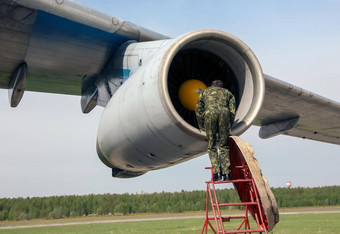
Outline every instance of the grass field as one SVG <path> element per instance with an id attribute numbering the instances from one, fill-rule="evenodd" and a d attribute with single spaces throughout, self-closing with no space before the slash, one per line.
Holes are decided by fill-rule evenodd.
<path id="1" fill-rule="evenodd" d="M 185 233 L 200 233 L 203 224 L 204 218 L 201 216 L 205 215 L 201 213 L 194 218 L 192 215 L 185 217 L 185 214 L 177 215 L 185 219 L 178 220 L 175 215 L 168 216 L 163 218 L 171 218 L 167 220 L 151 221 L 146 219 L 162 217 L 162 215 L 158 215 L 148 216 L 141 221 L 136 221 L 136 217 L 126 217 L 122 218 L 115 223 L 104 223 L 113 220 L 108 218 L 103 220 L 99 219 L 94 219 L 90 220 L 86 218 L 76 220 L 78 224 L 62 226 L 55 226 L 13 229 L 0 229 L 0 233 L 7 233 L 11 234 L 18 233 L 22 234 L 35 233 L 39 234 L 43 233 L 112 233 L 116 234 L 125 233 Z M 301 233 L 305 234 L 322 233 L 340 233 L 340 213 L 310 213 L 306 214 L 280 214 L 280 221 L 271 233 L 275 234 L 292 233 Z M 47 221 L 39 221 L 19 222 L 17 222 L 17 225 L 25 225 L 23 226 L 41 224 L 46 225 Z M 68 219 L 65 220 L 51 223 L 66 223 L 73 222 Z M 0 223 L 1 227 L 8 226 L 5 222 Z M 104 222 L 102 223 L 96 223 L 84 224 L 88 222 Z M 228 229 L 229 222 L 225 225 Z M 10 226 L 14 226 L 13 222 Z"/>

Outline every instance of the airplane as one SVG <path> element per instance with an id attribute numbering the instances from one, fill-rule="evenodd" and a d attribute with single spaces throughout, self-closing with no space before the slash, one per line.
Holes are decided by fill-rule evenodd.
<path id="1" fill-rule="evenodd" d="M 261 126 L 259 136 L 265 139 L 281 134 L 335 144 L 340 144 L 340 105 L 336 102 L 307 91 L 263 73 L 261 66 L 252 50 L 238 38 L 228 33 L 216 30 L 201 30 L 187 33 L 174 39 L 148 29 L 69 0 L 43 1 L 6 0 L 1 2 L 0 8 L 3 16 L 1 20 L 0 73 L 0 88 L 8 89 L 11 107 L 18 106 L 26 90 L 40 92 L 76 95 L 81 96 L 81 106 L 83 113 L 90 113 L 96 105 L 105 107 L 99 125 L 96 146 L 98 156 L 105 165 L 111 168 L 113 177 L 128 178 L 139 176 L 149 171 L 172 166 L 206 153 L 205 133 L 199 131 L 192 108 L 202 83 L 206 86 L 216 77 L 220 77 L 236 97 L 238 108 L 232 131 L 233 135 L 241 135 L 252 125 Z M 179 89 L 187 87 L 182 96 L 178 95 Z"/>

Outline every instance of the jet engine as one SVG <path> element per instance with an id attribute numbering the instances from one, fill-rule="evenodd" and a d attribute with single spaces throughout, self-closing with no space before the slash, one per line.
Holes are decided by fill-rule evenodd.
<path id="1" fill-rule="evenodd" d="M 206 153 L 207 145 L 205 138 L 205 132 L 199 130 L 194 111 L 194 107 L 199 93 L 215 79 L 219 79 L 223 81 L 225 88 L 229 89 L 235 96 L 237 104 L 237 111 L 232 130 L 232 135 L 240 135 L 250 127 L 261 107 L 264 95 L 264 80 L 261 67 L 257 59 L 249 47 L 235 36 L 224 32 L 213 30 L 202 30 L 183 35 L 178 38 L 148 42 L 130 42 L 123 45 L 113 57 L 115 66 L 119 64 L 129 71 L 129 76 L 117 90 L 107 104 L 100 121 L 97 139 L 97 151 L 100 158 L 105 164 L 113 169 L 113 177 L 132 177 L 141 175 L 148 171 L 171 166 Z"/>

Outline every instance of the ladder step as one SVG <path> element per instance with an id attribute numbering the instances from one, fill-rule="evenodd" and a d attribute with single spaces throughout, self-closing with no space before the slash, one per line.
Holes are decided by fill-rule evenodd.
<path id="1" fill-rule="evenodd" d="M 206 183 L 220 184 L 227 183 L 237 183 L 246 182 L 250 182 L 253 180 L 251 179 L 237 179 L 239 180 L 234 180 L 218 181 L 206 181 Z"/>
<path id="2" fill-rule="evenodd" d="M 234 217 L 215 217 L 220 220 L 220 218 L 222 222 L 230 222 L 230 220 Z M 215 218 L 208 218 L 208 220 L 215 220 Z"/>
<path id="3" fill-rule="evenodd" d="M 222 219 L 244 219 L 248 217 L 246 216 L 230 216 L 226 217 L 222 217 Z M 209 220 L 215 220 L 215 217 L 208 217 L 210 218 L 206 218 Z M 220 219 L 220 217 L 218 216 L 216 216 L 216 219 Z"/>
<path id="4" fill-rule="evenodd" d="M 260 232 L 265 232 L 265 229 L 243 229 L 245 230 L 241 230 L 225 231 L 224 233 L 227 234 L 236 233 L 245 233 Z M 218 232 L 221 233 L 223 233 L 224 232 L 222 232 Z"/>
<path id="5" fill-rule="evenodd" d="M 230 222 L 230 218 L 228 217 L 222 217 L 222 222 Z"/>
<path id="6" fill-rule="evenodd" d="M 253 205 L 257 205 L 257 203 L 255 202 L 244 202 L 242 203 L 226 203 L 218 204 L 214 203 L 213 206 L 214 206 L 218 207 L 217 206 L 221 207 L 228 206 L 238 206 Z"/>

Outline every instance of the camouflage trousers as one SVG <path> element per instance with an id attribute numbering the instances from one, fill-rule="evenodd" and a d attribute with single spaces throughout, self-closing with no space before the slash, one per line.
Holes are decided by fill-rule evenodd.
<path id="1" fill-rule="evenodd" d="M 231 126 L 230 120 L 229 113 L 228 109 L 224 109 L 220 110 L 206 110 L 204 114 L 204 121 L 205 129 L 208 141 L 208 152 L 214 173 L 218 173 L 227 174 L 229 173 L 230 160 L 229 159 L 229 146 L 228 144 L 229 130 Z M 218 153 L 217 146 L 217 133 L 219 138 L 219 151 Z"/>

